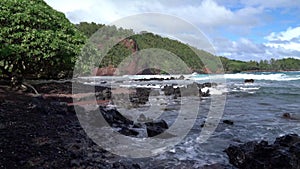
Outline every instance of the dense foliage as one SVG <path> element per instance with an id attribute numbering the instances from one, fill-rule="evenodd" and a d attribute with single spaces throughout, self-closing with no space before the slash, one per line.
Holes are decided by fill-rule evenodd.
<path id="1" fill-rule="evenodd" d="M 227 58 L 223 57 L 220 57 L 222 61 L 223 65 L 225 71 L 229 72 L 233 72 L 250 71 L 293 71 L 300 70 L 300 61 L 299 59 L 291 58 L 278 59 L 278 60 L 272 58 L 271 60 L 262 60 L 258 62 L 256 61 L 247 61 L 249 62 L 235 60 L 231 60 Z"/>
<path id="2" fill-rule="evenodd" d="M 83 22 L 77 25 L 87 36 L 96 32 L 97 31 L 96 27 L 102 29 L 91 38 L 91 40 L 97 49 L 100 45 L 101 51 L 106 47 L 105 53 L 101 55 L 102 59 L 100 63 L 92 65 L 95 67 L 105 67 L 111 65 L 115 67 L 127 57 L 136 51 L 134 50 L 140 51 L 153 48 L 162 49 L 173 53 L 185 62 L 191 69 L 191 71 L 195 71 L 201 73 L 209 72 L 205 67 L 210 69 L 213 72 L 219 73 L 223 71 L 219 69 L 223 67 L 225 72 L 257 71 L 279 71 L 300 70 L 300 60 L 291 58 L 281 59 L 277 60 L 273 59 L 269 60 L 253 61 L 244 61 L 234 60 L 223 57 L 217 57 L 205 51 L 189 46 L 178 41 L 163 37 L 147 32 L 143 32 L 139 34 L 135 34 L 132 30 L 128 30 L 120 28 L 119 29 L 114 26 L 106 26 L 99 24 Z M 132 41 L 136 42 L 136 46 L 128 46 L 124 45 L 124 41 Z M 116 43 L 116 45 L 106 46 L 101 44 L 106 40 Z M 221 65 L 217 58 L 220 58 L 222 65 Z M 120 39 L 126 39 L 120 42 L 119 43 Z"/>
<path id="3" fill-rule="evenodd" d="M 74 65 L 75 57 L 80 51 L 81 47 L 85 40 L 85 36 L 71 23 L 68 20 L 63 13 L 56 11 L 49 6 L 42 0 L 0 0 L 0 7 L 0 68 L 2 77 L 10 78 L 18 76 L 24 78 L 57 78 L 67 76 L 67 73 L 71 70 Z"/>
<path id="4" fill-rule="evenodd" d="M 165 38 L 158 35 L 155 35 L 151 33 L 141 33 L 143 34 L 138 34 L 131 37 L 137 44 L 139 49 L 140 50 L 152 48 L 163 49 L 170 52 L 174 54 L 178 57 L 183 61 L 184 61 L 187 66 L 193 70 L 191 71 L 202 71 L 203 65 L 203 64 L 198 56 L 189 46 L 182 43 L 176 40 L 172 40 L 168 38 Z M 176 67 L 176 64 L 172 66 Z M 208 53 L 203 53 L 206 54 Z"/>
<path id="5" fill-rule="evenodd" d="M 134 53 L 148 49 L 162 49 L 178 56 L 190 69 L 190 71 L 196 71 L 200 73 L 210 72 L 207 68 L 213 72 L 220 72 L 222 66 L 215 56 L 207 52 L 191 47 L 176 40 L 174 40 L 150 33 L 144 32 L 137 34 L 131 30 L 119 28 L 115 26 L 106 26 L 101 24 L 82 22 L 76 25 L 71 24 L 63 13 L 56 11 L 49 6 L 42 0 L 0 0 L 0 7 L 0 73 L 1 77 L 10 78 L 16 77 L 27 78 L 54 78 L 67 77 L 73 69 L 76 58 L 79 66 L 78 72 L 85 72 L 88 74 L 94 67 L 103 67 L 112 66 L 116 67 L 126 58 Z M 246 62 L 228 59 L 224 57 L 220 57 L 225 71 L 229 72 L 252 71 L 257 71 L 300 70 L 300 60 L 290 58 L 277 60 L 273 59 L 269 61 L 263 60 L 259 62 L 255 61 Z M 154 57 L 155 53 L 148 52 L 141 54 L 144 56 Z M 171 62 L 163 62 L 168 67 L 177 67 Z M 86 37 L 90 38 L 87 43 Z M 83 45 L 85 41 L 87 45 Z"/>
<path id="6" fill-rule="evenodd" d="M 78 24 L 76 24 L 77 29 L 84 33 L 84 35 L 88 36 L 86 37 L 91 37 L 95 32 L 104 26 L 104 24 L 97 24 L 93 22 L 91 23 L 85 22 L 81 22 Z"/>
<path id="7" fill-rule="evenodd" d="M 97 30 L 96 30 L 93 23 L 91 24 L 82 23 L 76 26 L 81 28 L 82 32 L 87 35 L 92 34 L 89 38 L 84 46 L 83 45 L 82 51 L 77 57 L 76 67 L 74 71 L 74 76 L 79 76 L 90 75 L 93 69 L 99 67 L 105 67 L 112 66 L 116 67 L 123 59 L 123 56 L 127 56 L 131 54 L 130 50 L 124 46 L 119 42 L 123 39 L 131 36 L 134 34 L 133 30 L 124 29 L 120 28 L 119 29 L 115 26 L 104 26 L 98 25 L 97 27 L 102 28 Z M 85 25 L 84 28 L 79 25 Z M 93 28 L 89 28 L 89 24 L 91 27 Z M 93 29 L 94 31 L 89 32 Z"/>
<path id="8" fill-rule="evenodd" d="M 133 30 L 124 29 L 113 26 L 109 26 L 93 23 L 81 22 L 75 26 L 87 36 L 90 37 L 89 42 L 84 48 L 79 58 L 78 66 L 80 65 L 79 73 L 86 72 L 87 75 L 93 67 L 103 67 L 112 66 L 117 67 L 126 58 L 134 53 L 148 49 L 161 49 L 169 52 L 175 55 L 179 58 L 190 68 L 190 72 L 196 71 L 202 73 L 206 72 L 205 66 L 206 67 L 213 70 L 213 72 L 219 72 L 222 66 L 218 58 L 207 52 L 187 45 L 175 40 L 174 40 L 144 31 L 139 34 L 134 33 Z M 152 58 L 147 60 L 149 61 L 154 58 L 158 59 L 153 52 L 148 51 L 145 53 L 139 53 L 139 55 L 147 55 Z M 165 67 L 176 67 L 173 62 L 165 63 Z M 145 58 L 145 56 L 141 56 L 139 57 Z M 88 63 L 86 62 L 91 62 L 95 64 Z"/>

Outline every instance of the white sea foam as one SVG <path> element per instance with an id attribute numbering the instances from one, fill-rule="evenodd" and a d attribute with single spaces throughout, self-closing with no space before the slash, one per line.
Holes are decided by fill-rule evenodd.
<path id="1" fill-rule="evenodd" d="M 296 80 L 300 80 L 300 74 L 296 72 L 295 73 L 297 74 L 277 73 L 271 73 L 263 72 L 261 73 L 246 73 L 226 74 L 197 74 L 195 73 L 187 75 L 134 75 L 114 76 L 97 76 L 83 77 L 79 77 L 79 79 L 86 80 L 92 80 L 98 82 L 96 81 L 103 80 L 128 80 L 147 79 L 156 78 L 167 79 L 174 78 L 178 80 L 179 77 L 184 76 L 185 79 L 193 80 L 198 81 L 207 81 L 205 82 L 212 81 L 222 79 L 245 79 L 264 80 L 285 81 Z"/>
<path id="2" fill-rule="evenodd" d="M 188 76 L 185 76 L 189 79 L 199 81 L 211 81 L 218 80 L 223 78 L 227 79 L 231 79 L 235 80 L 236 79 L 240 79 L 244 80 L 245 79 L 264 80 L 283 81 L 300 80 L 300 74 L 294 74 L 290 75 L 285 73 L 261 73 L 257 74 L 253 73 L 238 73 L 234 74 L 227 74 L 221 75 L 223 74 L 217 75 L 199 74 L 198 75 L 192 74 Z"/>
<path id="3" fill-rule="evenodd" d="M 141 88 L 145 88 L 158 89 L 162 88 L 162 85 L 138 85 L 135 87 Z"/>
<path id="4" fill-rule="evenodd" d="M 300 75 L 289 75 L 282 73 L 264 74 L 253 74 L 240 73 L 236 74 L 226 74 L 224 75 L 226 79 L 248 79 L 261 80 L 265 80 L 282 81 L 287 81 L 296 80 L 300 80 Z"/>
<path id="5" fill-rule="evenodd" d="M 259 90 L 261 88 L 259 87 L 240 87 L 240 89 L 245 91 L 254 90 Z"/>
<path id="6" fill-rule="evenodd" d="M 128 77 L 128 78 L 136 80 L 139 79 L 149 79 L 153 78 L 166 79 L 174 78 L 178 79 L 181 75 L 127 75 L 123 77 Z"/>
<path id="7" fill-rule="evenodd" d="M 210 88 L 206 87 L 205 87 L 201 89 L 201 93 L 202 92 L 206 93 Z"/>
<path id="8" fill-rule="evenodd" d="M 217 88 L 219 89 L 215 88 L 210 88 L 210 92 L 208 92 L 212 95 L 221 95 L 226 92 L 226 91 L 225 87 L 224 89 Z"/>
<path id="9" fill-rule="evenodd" d="M 205 87 L 200 90 L 205 93 L 209 90 L 209 93 L 212 95 L 221 95 L 226 92 L 226 89 L 224 88 L 214 88 L 216 87 L 207 88 L 209 87 Z"/>

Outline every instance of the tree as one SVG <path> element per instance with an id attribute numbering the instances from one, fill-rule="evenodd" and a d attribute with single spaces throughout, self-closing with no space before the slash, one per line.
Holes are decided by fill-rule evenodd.
<path id="1" fill-rule="evenodd" d="M 224 57 L 220 57 L 221 63 L 222 61 L 224 71 L 228 71 L 229 69 L 229 62 L 230 62 L 228 58 Z"/>
<path id="2" fill-rule="evenodd" d="M 267 60 L 260 60 L 259 65 L 259 69 L 262 70 L 269 70 L 270 68 L 270 66 Z"/>
<path id="3" fill-rule="evenodd" d="M 86 37 L 80 33 L 72 23 L 70 23 L 63 13 L 56 11 L 49 6 L 42 0 L 0 0 L 0 36 L 0 68 L 2 77 L 13 79 L 14 77 L 25 78 L 54 78 L 65 77 L 72 69 L 75 61 L 75 57 L 80 51 Z"/>
<path id="4" fill-rule="evenodd" d="M 97 24 L 93 22 L 89 23 L 87 22 L 81 22 L 78 24 L 76 24 L 76 27 L 88 37 L 90 37 L 98 30 L 104 26 L 104 24 Z"/>
<path id="5" fill-rule="evenodd" d="M 279 65 L 281 70 L 299 70 L 300 68 L 300 61 L 299 59 L 289 58 L 283 58 L 285 59 L 281 59 L 277 60 L 277 65 Z"/>

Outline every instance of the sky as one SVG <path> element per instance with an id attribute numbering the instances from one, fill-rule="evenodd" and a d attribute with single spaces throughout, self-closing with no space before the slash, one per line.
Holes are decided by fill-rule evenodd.
<path id="1" fill-rule="evenodd" d="M 109 0 L 44 0 L 53 8 L 64 13 L 71 22 L 76 23 L 85 21 L 106 24 L 110 24 L 115 21 L 129 16 L 146 13 L 156 13 L 165 14 L 178 17 L 193 25 L 202 32 L 214 48 L 217 55 L 239 60 L 258 60 L 275 58 L 276 59 L 291 57 L 300 59 L 300 0 L 203 0 Z M 189 34 L 189 37 L 185 37 L 188 43 L 188 38 L 197 35 Z M 196 43 L 191 45 L 200 48 Z M 158 30 L 157 34 L 164 34 Z M 182 32 L 186 36 L 189 32 Z"/>

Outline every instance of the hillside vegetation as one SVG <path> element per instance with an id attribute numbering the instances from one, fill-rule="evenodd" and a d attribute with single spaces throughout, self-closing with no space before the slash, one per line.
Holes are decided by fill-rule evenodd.
<path id="1" fill-rule="evenodd" d="M 175 56 L 185 63 L 189 69 L 184 71 L 188 73 L 194 72 L 203 73 L 222 73 L 222 66 L 224 66 L 224 70 L 228 72 L 253 71 L 270 71 L 293 70 L 300 70 L 300 60 L 289 58 L 277 60 L 273 59 L 269 60 L 242 62 L 244 61 L 231 60 L 224 57 L 219 57 L 222 62 L 218 62 L 219 58 L 207 52 L 188 45 L 178 41 L 147 32 L 143 32 L 138 34 L 129 29 L 118 28 L 115 26 L 107 26 L 102 24 L 82 22 L 82 23 L 75 25 L 68 20 L 63 13 L 56 11 L 42 0 L 0 0 L 0 7 L 0 77 L 20 81 L 25 78 L 30 79 L 70 78 L 74 69 L 75 62 L 79 63 L 74 72 L 82 75 L 91 73 L 95 68 L 116 67 L 129 56 L 138 55 L 138 59 L 132 60 L 133 63 L 147 66 L 149 60 L 152 64 L 157 63 L 161 60 L 164 69 L 169 70 L 175 69 L 175 73 L 183 68 L 182 65 L 177 65 L 169 56 Z M 161 52 L 159 57 L 155 50 L 151 51 L 146 49 L 160 49 L 167 52 Z M 128 68 L 137 66 L 129 63 Z M 163 71 L 155 73 L 167 73 Z"/>
<path id="2" fill-rule="evenodd" d="M 202 73 L 208 73 L 208 70 L 214 72 L 221 71 L 222 67 L 221 62 L 218 62 L 218 58 L 211 54 L 205 51 L 189 46 L 188 45 L 178 41 L 157 35 L 148 32 L 144 32 L 137 34 L 130 30 L 119 28 L 119 29 L 114 26 L 108 26 L 98 25 L 101 29 L 92 36 L 89 38 L 91 43 L 85 47 L 90 49 L 82 54 L 87 55 L 91 50 L 90 48 L 95 48 L 93 53 L 97 53 L 97 57 L 103 59 L 97 64 L 92 66 L 106 67 L 111 65 L 116 67 L 126 58 L 134 53 L 148 49 L 155 49 L 164 50 L 169 52 L 183 61 L 189 69 L 189 73 L 195 72 Z M 87 23 L 81 23 L 76 26 L 80 30 L 88 37 L 91 29 L 88 30 Z M 139 55 L 148 55 L 150 59 L 147 59 L 148 62 L 155 58 L 154 54 L 160 55 L 163 53 L 152 53 L 149 51 L 146 53 L 139 53 Z M 165 67 L 171 68 L 172 67 L 177 67 L 171 61 L 169 62 L 165 62 Z M 88 56 L 83 57 L 86 58 L 90 58 L 87 60 L 94 60 L 95 57 L 92 58 Z M 91 23 L 91 27 L 97 26 L 95 25 L 97 24 Z M 142 56 L 140 57 L 146 58 L 146 56 Z M 83 63 L 86 59 L 82 59 Z M 114 43 L 116 45 L 110 45 Z M 96 63 L 97 61 L 92 62 Z"/>
<path id="3" fill-rule="evenodd" d="M 256 61 L 242 61 L 230 59 L 221 56 L 219 57 L 213 55 L 205 51 L 187 45 L 181 42 L 147 32 L 143 32 L 139 34 L 135 34 L 132 30 L 128 30 L 120 28 L 118 29 L 114 26 L 105 26 L 102 24 L 88 23 L 84 22 L 77 25 L 77 28 L 83 32 L 88 37 L 92 35 L 91 30 L 97 30 L 96 27 L 101 29 L 101 35 L 105 34 L 106 39 L 114 34 L 126 34 L 125 39 L 114 46 L 108 51 L 99 65 L 101 67 L 105 67 L 111 65 L 117 67 L 120 62 L 130 55 L 137 51 L 154 48 L 166 50 L 174 54 L 184 61 L 190 69 L 191 72 L 206 73 L 222 73 L 222 68 L 226 72 L 234 72 L 232 73 L 247 71 L 287 71 L 300 70 L 300 60 L 292 58 L 275 59 Z M 99 39 L 97 40 L 92 40 L 95 44 L 99 43 L 100 45 L 103 38 L 99 38 L 99 33 L 91 39 Z M 132 46 L 128 45 L 129 40 Z M 121 35 L 116 37 L 118 37 L 122 39 Z M 220 63 L 218 59 L 220 59 Z"/>
<path id="4" fill-rule="evenodd" d="M 224 57 L 220 57 L 221 60 L 223 64 L 224 70 L 227 72 L 233 72 L 233 73 L 245 71 L 295 71 L 300 70 L 300 60 L 298 59 L 292 58 L 274 59 L 268 60 L 254 61 L 250 61 L 244 62 L 246 61 L 232 60 Z"/>

